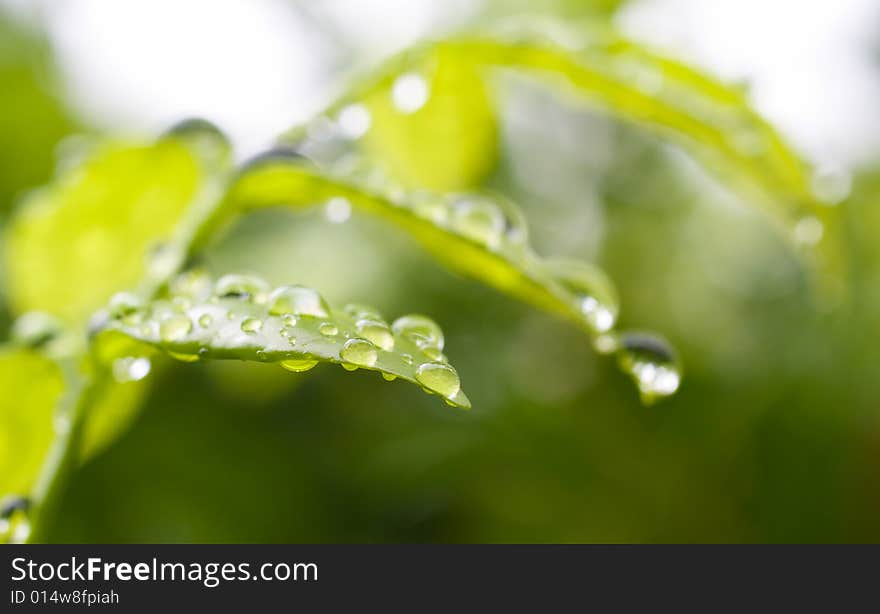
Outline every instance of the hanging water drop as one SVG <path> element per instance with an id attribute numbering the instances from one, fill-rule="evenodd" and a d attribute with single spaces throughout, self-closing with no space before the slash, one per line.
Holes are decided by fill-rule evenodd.
<path id="1" fill-rule="evenodd" d="M 178 352 L 168 352 L 169 356 L 179 361 L 188 363 L 197 362 L 200 358 L 198 354 L 194 354 Z"/>
<path id="2" fill-rule="evenodd" d="M 415 378 L 425 388 L 442 396 L 448 398 L 454 397 L 460 391 L 460 380 L 458 375 L 454 368 L 447 364 L 435 362 L 428 362 L 420 365 L 416 371 Z"/>
<path id="3" fill-rule="evenodd" d="M 241 323 L 240 327 L 243 332 L 251 334 L 259 332 L 263 326 L 263 321 L 257 318 L 250 317 L 246 317 Z"/>
<path id="4" fill-rule="evenodd" d="M 358 338 L 355 338 L 347 340 L 340 351 L 340 357 L 345 361 L 356 366 L 372 367 L 376 362 L 378 358 L 378 353 L 376 347 L 369 340 Z"/>
<path id="5" fill-rule="evenodd" d="M 301 358 L 297 359 L 289 359 L 280 362 L 281 367 L 292 372 L 304 372 L 310 370 L 318 364 L 318 360 L 307 358 Z"/>
<path id="6" fill-rule="evenodd" d="M 674 351 L 666 341 L 656 336 L 642 333 L 628 333 L 620 336 L 619 360 L 621 367 L 631 375 L 637 384 L 643 403 L 650 404 L 659 398 L 674 395 L 680 384 L 680 368 Z"/>
<path id="7" fill-rule="evenodd" d="M 282 286 L 274 290 L 269 297 L 269 314 L 278 315 L 290 314 L 323 318 L 328 317 L 330 309 L 323 297 L 314 289 L 303 286 L 296 285 L 292 286 Z"/>
<path id="8" fill-rule="evenodd" d="M 229 274 L 218 279 L 214 287 L 214 294 L 221 298 L 234 298 L 256 302 L 263 302 L 266 294 L 269 290 L 269 285 L 263 280 L 255 276 L 236 274 Z"/>
<path id="9" fill-rule="evenodd" d="M 397 379 L 397 376 L 391 373 L 383 372 L 382 373 L 382 377 L 387 381 L 393 381 Z"/>
<path id="10" fill-rule="evenodd" d="M 186 337 L 192 331 L 192 324 L 189 318 L 184 315 L 172 315 L 160 323 L 159 332 L 161 339 L 166 342 L 173 342 L 178 341 Z"/>
<path id="11" fill-rule="evenodd" d="M 392 350 L 394 346 L 394 339 L 391 330 L 385 322 L 376 320 L 367 319 L 357 320 L 356 329 L 359 334 L 366 339 L 382 349 L 388 351 Z"/>

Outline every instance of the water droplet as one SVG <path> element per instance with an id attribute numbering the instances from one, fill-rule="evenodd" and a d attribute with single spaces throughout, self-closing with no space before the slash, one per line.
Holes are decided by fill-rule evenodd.
<path id="1" fill-rule="evenodd" d="M 401 358 L 406 365 L 412 365 L 414 361 L 413 362 L 413 358 L 410 354 L 406 353 L 401 356 Z"/>
<path id="2" fill-rule="evenodd" d="M 263 280 L 257 277 L 249 275 L 233 274 L 229 274 L 224 276 L 217 280 L 214 289 L 214 294 L 221 298 L 234 298 L 253 301 L 254 302 L 262 302 L 269 289 L 269 285 Z"/>
<path id="3" fill-rule="evenodd" d="M 495 249 L 499 247 L 505 232 L 506 224 L 505 216 L 496 203 L 485 199 L 462 198 L 454 201 L 449 224 L 458 233 L 490 249 Z"/>
<path id="4" fill-rule="evenodd" d="M 444 336 L 441 328 L 436 322 L 426 316 L 418 314 L 409 314 L 401 317 L 395 320 L 392 325 L 393 332 L 399 336 L 409 338 L 421 347 L 435 347 L 442 350 L 444 346 Z"/>
<path id="5" fill-rule="evenodd" d="M 393 349 L 394 345 L 394 339 L 391 330 L 385 322 L 381 321 L 367 319 L 357 320 L 356 329 L 361 336 L 384 350 L 389 351 Z"/>
<path id="6" fill-rule="evenodd" d="M 284 326 L 289 327 L 295 327 L 297 323 L 297 320 L 295 316 L 291 314 L 284 314 L 281 319 Z"/>
<path id="7" fill-rule="evenodd" d="M 836 205 L 843 201 L 850 195 L 852 188 L 852 175 L 848 170 L 838 165 L 826 164 L 816 169 L 811 182 L 813 192 L 819 200 L 828 205 Z"/>
<path id="8" fill-rule="evenodd" d="M 344 136 L 350 139 L 355 140 L 363 136 L 371 128 L 372 119 L 369 111 L 362 104 L 349 104 L 338 113 L 337 122 L 340 130 Z"/>
<path id="9" fill-rule="evenodd" d="M 350 363 L 342 363 L 342 368 L 350 372 L 356 371 L 358 368 L 358 366 Z"/>
<path id="10" fill-rule="evenodd" d="M 446 226 L 449 219 L 450 207 L 448 202 L 434 193 L 428 192 L 417 192 L 410 195 L 413 211 L 420 217 L 429 220 L 436 225 L 442 226 Z"/>
<path id="11" fill-rule="evenodd" d="M 124 357 L 114 361 L 112 367 L 112 372 L 115 379 L 120 383 L 138 381 L 142 380 L 150 373 L 151 367 L 151 363 L 149 359 L 145 357 Z"/>
<path id="12" fill-rule="evenodd" d="M 680 369 L 674 351 L 666 341 L 656 336 L 642 333 L 627 333 L 620 337 L 619 361 L 623 369 L 631 375 L 637 384 L 643 402 L 649 404 L 660 398 L 671 395 L 677 391 L 680 383 Z"/>
<path id="13" fill-rule="evenodd" d="M 296 372 L 304 372 L 309 370 L 316 366 L 319 361 L 311 358 L 300 358 L 298 359 L 289 359 L 280 362 L 281 367 L 289 371 Z"/>
<path id="14" fill-rule="evenodd" d="M 240 326 L 241 330 L 246 333 L 256 333 L 260 331 L 263 326 L 263 321 L 257 318 L 247 317 L 242 321 Z"/>
<path id="15" fill-rule="evenodd" d="M 812 246 L 818 244 L 821 240 L 824 234 L 824 227 L 821 221 L 817 218 L 813 216 L 806 216 L 798 221 L 794 228 L 794 238 L 797 243 L 807 246 Z"/>
<path id="16" fill-rule="evenodd" d="M 119 319 L 133 314 L 144 308 L 144 301 L 138 296 L 129 292 L 119 292 L 112 296 L 108 304 L 108 311 L 111 318 Z"/>
<path id="17" fill-rule="evenodd" d="M 160 323 L 159 331 L 161 339 L 166 342 L 173 342 L 181 340 L 191 332 L 192 328 L 192 324 L 189 318 L 184 315 L 172 315 Z"/>
<path id="18" fill-rule="evenodd" d="M 324 210 L 326 219 L 332 223 L 340 224 L 345 222 L 350 218 L 352 209 L 349 200 L 343 197 L 334 197 L 327 201 Z"/>
<path id="19" fill-rule="evenodd" d="M 599 334 L 608 332 L 615 325 L 617 317 L 617 304 L 616 293 L 610 281 L 601 271 L 589 264 L 576 261 L 552 260 L 545 262 L 545 268 L 559 284 L 572 294 L 577 309 L 583 316 L 585 321 L 592 331 Z"/>
<path id="20" fill-rule="evenodd" d="M 147 268 L 151 276 L 156 279 L 166 279 L 181 267 L 184 259 L 184 253 L 178 246 L 168 243 L 164 243 L 155 246 L 150 251 L 148 255 L 148 263 Z"/>
<path id="21" fill-rule="evenodd" d="M 424 77 L 414 73 L 407 73 L 400 76 L 393 82 L 391 95 L 394 106 L 401 112 L 407 114 L 413 113 L 423 107 L 429 98 L 430 92 L 428 84 Z"/>
<path id="22" fill-rule="evenodd" d="M 340 352 L 340 357 L 347 362 L 357 366 L 371 367 L 376 363 L 378 356 L 376 347 L 369 341 L 365 339 L 354 338 L 346 341 Z"/>
<path id="23" fill-rule="evenodd" d="M 383 319 L 380 313 L 374 308 L 370 306 L 356 303 L 352 303 L 347 305 L 342 309 L 345 313 L 355 319 L 373 319 L 381 321 Z"/>
<path id="24" fill-rule="evenodd" d="M 269 313 L 273 315 L 291 314 L 324 318 L 328 317 L 330 309 L 323 297 L 316 290 L 303 286 L 295 285 L 293 286 L 282 286 L 274 290 L 269 297 Z"/>
<path id="25" fill-rule="evenodd" d="M 328 322 L 324 322 L 319 327 L 319 331 L 321 335 L 328 337 L 333 337 L 338 334 L 338 330 L 337 326 Z"/>
<path id="26" fill-rule="evenodd" d="M 208 328 L 213 324 L 213 318 L 210 314 L 206 313 L 199 317 L 198 322 L 199 326 L 203 328 Z"/>
<path id="27" fill-rule="evenodd" d="M 205 300 L 210 296 L 212 289 L 212 283 L 209 275 L 203 271 L 199 270 L 185 272 L 177 276 L 170 282 L 169 287 L 170 292 L 175 296 L 184 297 L 192 301 L 200 302 Z"/>
<path id="28" fill-rule="evenodd" d="M 383 372 L 382 373 L 382 377 L 387 381 L 393 381 L 397 379 L 397 376 L 391 373 Z"/>
<path id="29" fill-rule="evenodd" d="M 415 378 L 420 384 L 429 390 L 447 398 L 452 398 L 460 391 L 460 379 L 455 369 L 445 363 L 429 362 L 420 365 L 416 371 Z"/>
<path id="30" fill-rule="evenodd" d="M 22 315 L 13 323 L 10 335 L 15 342 L 29 347 L 40 347 L 55 339 L 61 332 L 62 326 L 58 319 L 46 312 L 31 311 Z"/>

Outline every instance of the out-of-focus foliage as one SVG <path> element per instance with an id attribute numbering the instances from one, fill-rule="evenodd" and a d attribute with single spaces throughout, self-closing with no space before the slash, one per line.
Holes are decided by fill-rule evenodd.
<path id="1" fill-rule="evenodd" d="M 55 95 L 55 78 L 46 44 L 38 35 L 13 24 L 1 11 L 0 14 L 0 114 L 0 218 L 7 214 L 15 195 L 44 181 L 49 177 L 55 159 L 54 153 L 57 142 L 75 128 L 75 123 Z"/>
<path id="2" fill-rule="evenodd" d="M 5 347 L 0 350 L 0 451 L 0 489 L 3 493 L 27 494 L 43 462 L 53 436 L 52 419 L 54 408 L 63 391 L 63 380 L 61 371 L 55 363 L 34 350 Z"/>
<path id="3" fill-rule="evenodd" d="M 195 155 L 176 139 L 166 138 L 150 145 L 111 143 L 98 146 L 83 165 L 66 171 L 48 187 L 34 193 L 22 204 L 8 231 L 6 253 L 11 303 L 15 311 L 44 310 L 72 322 L 81 322 L 107 301 L 114 292 L 137 285 L 144 277 L 151 249 L 157 249 L 168 239 L 184 211 L 198 192 L 202 174 Z"/>

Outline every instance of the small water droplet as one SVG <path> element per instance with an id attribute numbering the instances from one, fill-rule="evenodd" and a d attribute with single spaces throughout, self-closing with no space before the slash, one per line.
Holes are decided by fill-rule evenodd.
<path id="1" fill-rule="evenodd" d="M 151 367 L 151 363 L 149 359 L 145 357 L 125 357 L 114 360 L 112 367 L 113 378 L 120 383 L 138 381 L 142 380 L 150 373 Z"/>
<path id="2" fill-rule="evenodd" d="M 316 366 L 319 361 L 311 358 L 299 358 L 297 359 L 289 359 L 280 362 L 281 367 L 289 371 L 296 372 L 304 372 L 309 370 Z"/>
<path id="3" fill-rule="evenodd" d="M 328 317 L 330 309 L 323 297 L 316 290 L 303 286 L 295 285 L 293 286 L 282 286 L 274 290 L 269 297 L 269 313 L 275 315 L 292 314 L 302 316 L 310 316 L 322 318 Z"/>
<path id="4" fill-rule="evenodd" d="M 281 319 L 284 326 L 289 327 L 295 327 L 297 323 L 297 319 L 294 315 L 290 314 L 284 314 Z"/>
<path id="5" fill-rule="evenodd" d="M 656 336 L 643 333 L 628 333 L 620 336 L 619 361 L 623 369 L 631 375 L 637 384 L 643 402 L 649 404 L 660 398 L 675 394 L 680 384 L 680 368 L 674 351 L 666 341 Z"/>
<path id="6" fill-rule="evenodd" d="M 328 337 L 333 337 L 338 334 L 338 330 L 337 326 L 328 322 L 324 322 L 319 327 L 319 331 L 321 335 Z"/>
<path id="7" fill-rule="evenodd" d="M 435 347 L 442 350 L 444 346 L 444 336 L 441 328 L 435 321 L 426 316 L 418 314 L 409 314 L 400 317 L 393 322 L 392 327 L 393 332 L 399 336 L 409 338 L 421 347 Z"/>
<path id="8" fill-rule="evenodd" d="M 410 354 L 406 353 L 401 356 L 401 358 L 406 365 L 412 365 L 414 361 L 413 362 L 413 358 Z"/>
<path id="9" fill-rule="evenodd" d="M 460 391 L 460 380 L 458 375 L 454 368 L 447 364 L 435 362 L 428 362 L 420 365 L 416 371 L 415 378 L 420 384 L 429 390 L 447 398 L 452 398 Z"/>
<path id="10" fill-rule="evenodd" d="M 378 356 L 376 347 L 369 340 L 358 338 L 355 338 L 347 340 L 340 351 L 340 358 L 347 362 L 357 366 L 372 367 L 376 363 Z"/>
<path id="11" fill-rule="evenodd" d="M 108 304 L 108 311 L 111 318 L 118 319 L 128 316 L 137 312 L 144 308 L 144 301 L 138 296 L 129 292 L 119 292 L 112 296 Z"/>
<path id="12" fill-rule="evenodd" d="M 269 285 L 263 280 L 255 276 L 236 274 L 229 274 L 218 279 L 214 287 L 214 294 L 221 298 L 234 298 L 256 302 L 263 302 L 266 294 L 269 290 Z"/>
<path id="13" fill-rule="evenodd" d="M 807 246 L 812 246 L 818 244 L 821 240 L 824 234 L 824 227 L 821 221 L 817 218 L 813 216 L 806 216 L 799 220 L 794 227 L 794 238 L 797 243 Z"/>
<path id="14" fill-rule="evenodd" d="M 813 192 L 819 200 L 828 205 L 836 205 L 848 198 L 852 189 L 852 174 L 842 166 L 830 164 L 825 164 L 816 169 L 811 182 Z"/>
<path id="15" fill-rule="evenodd" d="M 342 368 L 350 372 L 356 371 L 358 368 L 358 366 L 350 363 L 342 363 Z"/>
<path id="16" fill-rule="evenodd" d="M 213 318 L 210 314 L 206 313 L 199 317 L 198 322 L 199 326 L 203 328 L 208 328 L 213 324 Z"/>
<path id="17" fill-rule="evenodd" d="M 414 113 L 424 106 L 428 99 L 430 94 L 429 86 L 425 78 L 420 75 L 413 73 L 405 73 L 397 78 L 392 85 L 392 90 L 391 94 L 394 105 L 400 112 L 407 114 Z"/>
<path id="18" fill-rule="evenodd" d="M 382 373 L 382 377 L 387 381 L 393 381 L 397 379 L 397 376 L 391 373 L 383 372 Z"/>
<path id="19" fill-rule="evenodd" d="M 166 342 L 173 342 L 178 341 L 186 337 L 192 331 L 192 324 L 189 318 L 184 315 L 172 315 L 160 323 L 159 331 L 161 339 Z"/>
<path id="20" fill-rule="evenodd" d="M 252 334 L 258 332 L 262 329 L 263 325 L 263 321 L 257 318 L 247 317 L 241 323 L 240 327 L 243 332 Z"/>
<path id="21" fill-rule="evenodd" d="M 372 120 L 370 113 L 362 104 L 351 104 L 344 107 L 339 113 L 337 117 L 337 123 L 342 134 L 349 139 L 355 140 L 365 135 L 371 126 Z"/>
<path id="22" fill-rule="evenodd" d="M 392 350 L 394 346 L 394 339 L 391 330 L 385 322 L 371 319 L 363 319 L 356 322 L 356 330 L 361 336 L 382 349 L 388 351 Z"/>
<path id="23" fill-rule="evenodd" d="M 343 197 L 334 197 L 327 201 L 324 210 L 325 218 L 332 223 L 340 224 L 345 222 L 350 218 L 352 209 L 349 200 Z"/>
<path id="24" fill-rule="evenodd" d="M 572 294 L 577 309 L 583 316 L 586 323 L 593 332 L 600 334 L 608 332 L 615 325 L 617 317 L 617 304 L 616 293 L 612 284 L 602 272 L 590 264 L 576 261 L 558 260 L 545 261 L 545 268 L 562 287 Z"/>
<path id="25" fill-rule="evenodd" d="M 497 204 L 485 198 L 457 198 L 453 203 L 449 225 L 458 233 L 490 249 L 497 249 L 500 245 L 505 232 L 506 224 L 505 216 Z"/>

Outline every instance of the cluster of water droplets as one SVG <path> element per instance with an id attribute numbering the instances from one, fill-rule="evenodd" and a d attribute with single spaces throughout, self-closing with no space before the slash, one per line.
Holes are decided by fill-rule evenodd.
<path id="1" fill-rule="evenodd" d="M 214 283 L 204 273 L 190 272 L 176 277 L 169 283 L 167 296 L 148 305 L 132 293 L 119 293 L 112 298 L 107 310 L 109 324 L 136 338 L 163 348 L 174 358 L 188 363 L 210 354 L 220 357 L 253 357 L 257 360 L 277 361 L 284 369 L 295 372 L 309 371 L 322 360 L 338 362 L 347 370 L 364 368 L 380 370 L 386 380 L 396 379 L 395 370 L 415 380 L 427 391 L 445 397 L 450 404 L 460 390 L 460 378 L 443 353 L 444 339 L 441 328 L 428 317 L 414 314 L 403 316 L 389 324 L 376 309 L 365 305 L 349 304 L 340 312 L 333 312 L 325 299 L 314 289 L 299 285 L 286 285 L 274 288 L 258 276 L 234 274 L 223 276 Z M 125 356 L 113 362 L 113 373 L 118 381 L 137 381 L 150 372 L 149 359 L 139 356 Z"/>

